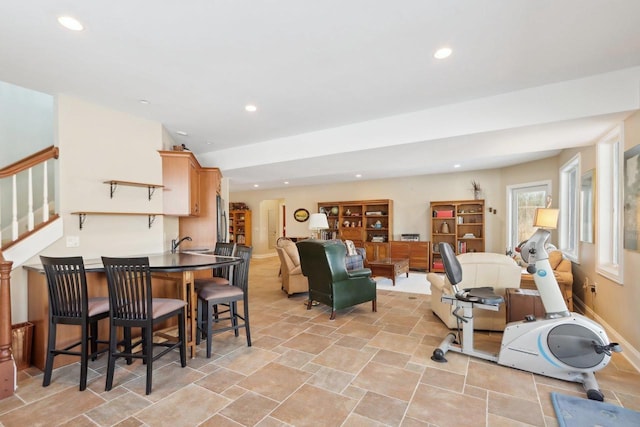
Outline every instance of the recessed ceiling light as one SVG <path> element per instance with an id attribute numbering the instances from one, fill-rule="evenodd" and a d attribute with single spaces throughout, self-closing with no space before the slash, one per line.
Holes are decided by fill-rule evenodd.
<path id="1" fill-rule="evenodd" d="M 284 184 L 287 185 L 289 184 L 289 181 L 284 181 Z"/>
<path id="2" fill-rule="evenodd" d="M 456 164 L 452 166 L 455 168 L 459 168 L 462 166 L 460 164 Z"/>
<path id="3" fill-rule="evenodd" d="M 139 103 L 147 105 L 150 104 L 150 101 L 149 101 L 145 99 L 141 99 L 140 98 Z"/>
<path id="4" fill-rule="evenodd" d="M 257 111 L 257 107 L 255 105 L 249 104 L 245 106 L 245 110 L 248 112 L 253 112 Z"/>
<path id="5" fill-rule="evenodd" d="M 363 176 L 360 174 L 356 174 L 355 176 L 356 178 L 360 178 Z"/>
<path id="6" fill-rule="evenodd" d="M 259 184 L 254 184 L 253 186 L 254 188 L 258 188 L 259 186 Z"/>
<path id="7" fill-rule="evenodd" d="M 78 20 L 70 16 L 62 16 L 58 17 L 58 22 L 64 27 L 70 30 L 75 31 L 81 31 L 85 28 L 84 27 Z"/>
<path id="8" fill-rule="evenodd" d="M 183 136 L 188 136 L 188 133 L 184 131 L 176 131 L 176 134 Z"/>
<path id="9" fill-rule="evenodd" d="M 434 53 L 434 57 L 437 59 L 443 59 L 449 57 L 452 53 L 452 49 L 448 47 L 444 47 L 439 49 Z"/>

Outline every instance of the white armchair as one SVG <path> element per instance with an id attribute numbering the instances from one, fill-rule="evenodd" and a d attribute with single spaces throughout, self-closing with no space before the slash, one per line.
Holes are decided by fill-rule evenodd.
<path id="1" fill-rule="evenodd" d="M 290 296 L 296 293 L 308 292 L 309 289 L 308 280 L 302 273 L 302 269 L 300 263 L 300 258 L 297 246 L 294 242 L 286 240 L 279 243 L 279 245 L 276 249 L 281 262 L 282 285 L 282 289 Z"/>
<path id="2" fill-rule="evenodd" d="M 513 259 L 505 255 L 493 253 L 478 252 L 458 255 L 457 257 L 462 267 L 462 282 L 458 285 L 460 289 L 487 286 L 493 287 L 495 293 L 505 297 L 505 288 L 519 288 L 522 270 Z M 432 310 L 450 329 L 457 328 L 456 318 L 452 314 L 454 306 L 446 303 L 441 302 L 442 295 L 453 295 L 452 287 L 444 274 L 428 273 L 427 278 L 431 285 L 431 302 Z M 506 307 L 502 303 L 499 311 L 481 310 L 474 310 L 474 328 L 480 330 L 503 331 L 506 324 Z"/>

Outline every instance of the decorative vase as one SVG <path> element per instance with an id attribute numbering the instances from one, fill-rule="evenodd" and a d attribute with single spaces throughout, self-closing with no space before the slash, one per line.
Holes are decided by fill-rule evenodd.
<path id="1" fill-rule="evenodd" d="M 443 222 L 441 226 L 441 233 L 446 234 L 448 234 L 450 231 L 449 227 L 447 222 Z"/>
<path id="2" fill-rule="evenodd" d="M 474 190 L 473 193 L 474 194 L 474 198 L 475 200 L 479 200 L 481 198 L 480 195 L 481 191 L 479 190 Z"/>

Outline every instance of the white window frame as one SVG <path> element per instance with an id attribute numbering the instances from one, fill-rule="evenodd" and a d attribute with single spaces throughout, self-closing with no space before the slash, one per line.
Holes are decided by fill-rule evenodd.
<path id="1" fill-rule="evenodd" d="M 546 187 L 546 192 L 545 201 L 552 193 L 551 180 L 545 180 L 541 181 L 510 185 L 506 187 L 507 193 L 506 197 L 507 199 L 507 239 L 506 246 L 508 250 L 515 250 L 516 245 L 521 242 L 516 241 L 517 237 L 517 230 L 516 230 L 518 219 L 518 213 L 515 205 L 514 194 L 519 190 L 530 188 L 532 189 L 536 187 Z"/>
<path id="2" fill-rule="evenodd" d="M 579 227 L 580 221 L 579 202 L 580 188 L 581 166 L 581 158 L 579 153 L 560 167 L 559 194 L 560 198 L 559 203 L 559 249 L 563 252 L 564 256 L 573 262 L 579 262 Z"/>
<path id="3" fill-rule="evenodd" d="M 622 175 L 624 130 L 622 125 L 614 129 L 598 142 L 596 146 L 597 171 L 596 175 L 597 191 L 597 213 L 596 248 L 596 272 L 601 275 L 619 284 L 623 284 L 623 224 L 622 187 L 623 179 Z"/>

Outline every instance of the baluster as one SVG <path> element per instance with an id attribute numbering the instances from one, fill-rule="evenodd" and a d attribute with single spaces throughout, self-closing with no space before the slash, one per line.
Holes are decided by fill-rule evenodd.
<path id="1" fill-rule="evenodd" d="M 17 192 L 17 177 L 15 173 L 12 177 L 12 241 L 17 240 L 19 236 L 18 219 L 18 215 Z"/>
<path id="2" fill-rule="evenodd" d="M 48 196 L 48 160 L 43 163 L 43 210 L 42 214 L 43 222 L 49 221 L 49 208 L 48 203 L 49 205 Z"/>
<path id="3" fill-rule="evenodd" d="M 29 168 L 28 171 L 28 211 L 27 215 L 28 221 L 27 227 L 28 231 L 32 231 L 34 228 L 34 224 L 33 201 L 33 188 L 32 169 L 34 168 Z"/>

